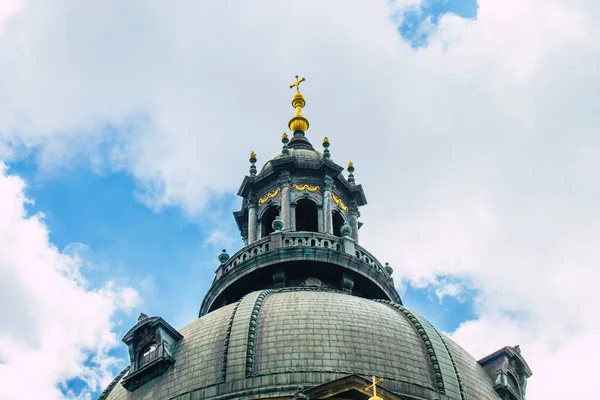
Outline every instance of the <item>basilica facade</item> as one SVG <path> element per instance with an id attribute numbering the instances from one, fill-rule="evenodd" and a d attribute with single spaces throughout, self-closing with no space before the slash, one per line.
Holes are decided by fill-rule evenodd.
<path id="1" fill-rule="evenodd" d="M 527 381 L 532 373 L 517 347 L 507 346 L 480 360 L 475 359 L 421 316 L 405 307 L 394 286 L 392 266 L 382 263 L 360 244 L 360 210 L 367 202 L 362 186 L 356 183 L 352 162 L 345 169 L 330 159 L 329 140 L 324 137 L 321 151 L 315 149 L 307 137 L 309 122 L 302 113 L 306 102 L 299 86 L 305 80 L 296 78 L 292 103 L 296 114 L 289 120 L 290 136 L 282 135 L 282 151 L 258 169 L 256 155 L 251 153 L 249 175 L 245 176 L 238 192 L 243 200 L 241 209 L 233 213 L 245 246 L 230 256 L 225 250 L 219 255 L 214 280 L 200 305 L 199 318 L 178 331 L 161 317 L 142 315 L 122 340 L 129 349 L 130 363 L 100 395 L 99 400 L 149 400 L 162 399 L 185 400 L 273 399 L 426 400 L 524 400 Z"/>

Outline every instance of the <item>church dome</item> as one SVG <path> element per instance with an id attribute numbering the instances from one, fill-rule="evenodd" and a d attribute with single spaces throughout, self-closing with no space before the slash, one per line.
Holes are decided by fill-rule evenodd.
<path id="1" fill-rule="evenodd" d="M 388 263 L 383 264 L 359 243 L 360 209 L 367 201 L 361 185 L 356 183 L 354 163 L 348 162 L 346 179 L 342 174 L 344 169 L 331 160 L 329 138 L 323 138 L 323 153 L 316 151 L 305 136 L 309 123 L 302 113 L 305 101 L 298 87 L 304 80 L 296 76 L 296 90 L 292 102 L 296 112 L 288 124 L 294 137 L 282 136 L 283 152 L 266 163 L 258 175 L 256 166 L 257 156 L 251 151 L 249 175 L 245 176 L 237 193 L 242 199 L 241 209 L 233 214 L 245 245 L 230 256 L 225 249 L 219 255 L 214 279 L 200 305 L 199 318 L 179 331 L 160 317 L 149 317 L 143 313 L 123 339 L 129 350 L 130 366 L 117 376 L 98 400 L 248 400 L 253 399 L 308 400 L 524 400 L 527 380 L 532 374 L 517 347 L 507 346 L 478 361 L 447 337 L 436 330 L 426 319 L 404 307 L 392 277 L 394 270 Z"/>
<path id="2" fill-rule="evenodd" d="M 227 393 L 236 397 L 250 397 L 259 391 L 268 397 L 291 396 L 299 385 L 308 387 L 354 374 L 383 377 L 389 390 L 418 398 L 500 400 L 493 388 L 491 379 L 480 365 L 454 342 L 438 332 L 424 318 L 395 303 L 375 301 L 315 287 L 300 287 L 251 292 L 236 302 L 209 313 L 180 330 L 183 336 L 173 353 L 176 363 L 161 376 L 129 393 L 122 385 L 116 385 L 106 398 L 110 400 L 141 399 L 204 399 Z"/>

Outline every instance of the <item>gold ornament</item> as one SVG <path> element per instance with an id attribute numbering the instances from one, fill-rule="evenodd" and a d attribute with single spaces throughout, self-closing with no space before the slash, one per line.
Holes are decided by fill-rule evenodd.
<path id="1" fill-rule="evenodd" d="M 377 385 L 378 384 L 384 381 L 383 377 L 378 380 L 377 381 L 375 376 L 372 376 L 372 380 L 373 384 L 364 389 L 367 391 L 372 390 L 373 392 L 373 396 L 368 400 L 383 400 L 381 397 L 377 396 L 377 391 L 376 393 Z"/>
<path id="2" fill-rule="evenodd" d="M 299 88 L 300 83 L 305 81 L 305 78 L 299 79 L 297 75 L 295 77 L 295 83 L 291 84 L 290 88 L 296 87 L 297 92 L 293 95 L 292 104 L 296 111 L 295 116 L 290 119 L 288 125 L 292 133 L 296 131 L 301 131 L 305 132 L 309 127 L 309 123 L 307 119 L 302 115 L 302 109 L 305 105 L 305 101 L 303 95 L 300 93 Z"/>
<path id="3" fill-rule="evenodd" d="M 276 189 L 268 193 L 264 196 L 262 197 L 258 200 L 258 204 L 261 205 L 265 203 L 269 200 L 274 198 L 279 194 L 280 190 L 280 188 L 276 188 Z"/>
<path id="4" fill-rule="evenodd" d="M 318 192 L 320 192 L 320 187 L 318 186 L 314 186 L 306 184 L 301 185 L 295 184 L 293 186 L 294 190 L 301 191 Z"/>
<path id="5" fill-rule="evenodd" d="M 331 196 L 334 201 L 340 208 L 346 212 L 348 212 L 348 208 L 344 203 L 341 198 L 332 193 Z"/>

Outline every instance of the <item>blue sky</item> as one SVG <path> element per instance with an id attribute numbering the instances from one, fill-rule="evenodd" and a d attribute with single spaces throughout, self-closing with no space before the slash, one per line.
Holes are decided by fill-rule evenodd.
<path id="1" fill-rule="evenodd" d="M 411 7 L 402 13 L 403 22 L 398 29 L 403 38 L 408 41 L 416 48 L 427 46 L 428 29 L 424 30 L 422 28 L 424 23 L 428 26 L 435 27 L 443 15 L 450 13 L 454 14 L 463 18 L 472 19 L 477 17 L 477 0 L 426 0 L 421 2 L 418 6 Z"/>
<path id="2" fill-rule="evenodd" d="M 383 262 L 390 261 L 405 304 L 428 319 L 478 358 L 518 342 L 535 374 L 528 388 L 530 398 L 581 397 L 596 393 L 583 384 L 573 388 L 569 381 L 593 381 L 595 346 L 600 330 L 596 315 L 600 228 L 599 115 L 592 112 L 600 86 L 597 76 L 600 9 L 596 0 L 481 0 L 413 1 L 307 0 L 302 3 L 270 1 L 207 4 L 183 0 L 176 6 L 162 2 L 106 0 L 100 9 L 97 3 L 6 0 L 0 3 L 0 245 L 0 318 L 12 322 L 0 327 L 0 381 L 0 396 L 58 400 L 94 397 L 126 362 L 126 349 L 119 341 L 141 312 L 161 316 L 178 328 L 194 320 L 213 275 L 221 248 L 233 254 L 242 244 L 231 214 L 240 204 L 235 191 L 248 169 L 249 151 L 258 152 L 258 166 L 280 150 L 280 137 L 292 112 L 288 87 L 295 73 L 305 76 L 306 115 L 312 124 L 307 134 L 314 145 L 328 135 L 333 160 L 342 165 L 351 159 L 369 202 L 362 215 L 361 243 Z M 35 388 L 24 379 L 33 373 L 39 378 Z M 555 369 L 576 362 L 579 369 Z"/>

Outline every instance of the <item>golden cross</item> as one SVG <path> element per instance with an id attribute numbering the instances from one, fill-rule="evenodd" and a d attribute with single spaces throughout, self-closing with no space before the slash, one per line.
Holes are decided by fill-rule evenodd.
<path id="1" fill-rule="evenodd" d="M 384 381 L 383 377 L 382 379 L 381 377 L 378 381 L 375 376 L 372 376 L 372 378 L 373 384 L 365 388 L 366 391 L 371 390 L 371 388 L 372 388 L 374 396 L 372 397 L 377 397 L 376 389 L 377 385 L 378 384 Z"/>
<path id="2" fill-rule="evenodd" d="M 295 83 L 290 85 L 290 88 L 296 87 L 297 91 L 297 93 L 301 93 L 299 91 L 299 86 L 301 82 L 305 81 L 305 79 L 304 77 L 299 80 L 299 78 L 297 74 L 295 77 Z"/>

